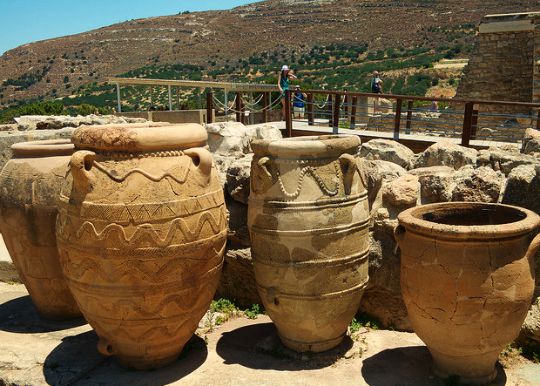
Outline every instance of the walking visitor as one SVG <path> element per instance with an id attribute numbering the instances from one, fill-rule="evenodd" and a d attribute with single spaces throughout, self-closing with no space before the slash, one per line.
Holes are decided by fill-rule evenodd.
<path id="1" fill-rule="evenodd" d="M 305 103 L 307 96 L 306 94 L 301 91 L 300 86 L 296 85 L 295 88 L 293 100 L 293 108 L 294 118 L 299 119 L 304 119 L 305 107 Z"/>
<path id="2" fill-rule="evenodd" d="M 383 92 L 383 82 L 380 77 L 378 71 L 374 71 L 372 80 L 371 81 L 371 92 L 375 94 L 382 94 Z M 379 97 L 375 97 L 374 106 L 374 113 L 375 113 L 380 110 L 379 109 Z"/>
<path id="3" fill-rule="evenodd" d="M 286 92 L 289 91 L 290 85 L 290 79 L 297 79 L 292 70 L 290 70 L 288 65 L 283 65 L 278 78 L 278 87 L 280 91 L 280 95 L 282 106 L 282 117 L 284 121 L 286 119 L 285 112 L 286 96 Z"/>

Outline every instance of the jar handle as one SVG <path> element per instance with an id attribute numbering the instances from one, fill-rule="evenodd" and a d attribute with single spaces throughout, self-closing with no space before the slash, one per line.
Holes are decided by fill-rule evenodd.
<path id="1" fill-rule="evenodd" d="M 394 230 L 394 237 L 398 244 L 402 241 L 404 237 L 406 232 L 406 228 L 404 226 L 400 225 L 398 225 Z"/>
<path id="2" fill-rule="evenodd" d="M 80 194 L 87 194 L 92 188 L 95 178 L 91 170 L 95 160 L 96 154 L 90 151 L 82 150 L 74 153 L 72 156 L 70 163 L 70 168 L 73 179 L 73 186 L 75 191 Z"/>
<path id="3" fill-rule="evenodd" d="M 104 338 L 100 338 L 97 345 L 98 350 L 102 355 L 107 356 L 112 356 L 116 354 L 114 349 L 111 344 L 108 340 Z"/>
<path id="4" fill-rule="evenodd" d="M 263 157 L 259 159 L 257 163 L 258 167 L 262 170 L 266 178 L 267 176 L 268 180 L 273 181 L 273 176 L 271 172 L 270 172 L 268 168 L 268 164 L 270 163 L 270 158 L 268 157 Z"/>
<path id="5" fill-rule="evenodd" d="M 357 165 L 355 157 L 350 154 L 347 153 L 340 155 L 339 160 L 340 164 L 343 171 L 344 179 L 344 184 L 345 194 L 350 194 L 351 192 L 354 175 L 357 170 Z"/>
<path id="6" fill-rule="evenodd" d="M 213 159 L 211 153 L 207 149 L 200 147 L 202 148 L 193 148 L 185 150 L 183 153 L 192 158 L 194 163 L 205 176 L 210 176 L 213 163 Z"/>
<path id="7" fill-rule="evenodd" d="M 540 233 L 539 232 L 533 239 L 530 244 L 526 254 L 526 259 L 530 259 L 534 258 L 540 247 Z"/>

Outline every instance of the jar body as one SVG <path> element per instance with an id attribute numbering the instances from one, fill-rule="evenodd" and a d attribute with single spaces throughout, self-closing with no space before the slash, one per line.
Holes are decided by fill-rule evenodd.
<path id="1" fill-rule="evenodd" d="M 57 249 L 55 231 L 58 197 L 68 166 L 70 155 L 61 155 L 67 151 L 58 151 L 56 144 L 66 144 L 70 141 L 36 141 L 18 146 L 39 147 L 41 150 L 40 154 L 34 154 L 30 151 L 19 155 L 14 151 L 14 156 L 5 166 L 0 175 L 0 231 L 19 275 L 40 315 L 47 319 L 56 320 L 65 320 L 82 316 L 68 288 L 61 269 Z"/>
<path id="2" fill-rule="evenodd" d="M 501 351 L 517 337 L 531 303 L 534 287 L 534 264 L 531 243 L 534 232 L 525 230 L 522 224 L 507 223 L 495 226 L 508 232 L 499 236 L 491 230 L 477 232 L 468 236 L 453 225 L 432 233 L 431 225 L 418 222 L 405 212 L 399 215 L 402 229 L 398 228 L 397 238 L 401 252 L 401 288 L 412 326 L 419 337 L 426 343 L 433 357 L 435 373 L 442 377 L 458 374 L 464 383 L 488 383 L 496 377 L 495 363 Z M 459 215 L 464 219 L 474 218 L 474 211 L 485 210 L 501 211 L 511 207 L 492 205 L 464 203 L 429 204 L 430 216 L 440 211 L 464 211 Z M 538 216 L 530 212 L 536 221 Z M 515 208 L 516 213 L 522 209 Z"/>
<path id="3" fill-rule="evenodd" d="M 341 342 L 351 321 L 358 309 L 362 295 L 368 279 L 368 229 L 369 213 L 366 192 L 357 169 L 356 157 L 359 140 L 334 138 L 329 142 L 337 142 L 337 150 L 330 154 L 323 150 L 327 142 L 325 138 L 304 138 L 299 146 L 307 146 L 305 155 L 281 151 L 280 147 L 298 146 L 294 141 L 282 140 L 263 145 L 252 144 L 255 151 L 252 167 L 248 222 L 252 244 L 253 261 L 258 290 L 265 308 L 275 324 L 282 342 L 288 347 L 299 352 L 319 352 L 333 348 Z M 322 149 L 309 150 L 310 141 L 316 142 Z"/>
<path id="4" fill-rule="evenodd" d="M 104 355 L 116 355 L 123 366 L 139 369 L 157 368 L 174 361 L 195 331 L 200 320 L 207 310 L 216 289 L 221 271 L 227 234 L 227 217 L 222 188 L 207 149 L 198 148 L 184 151 L 144 152 L 136 153 L 79 151 L 73 155 L 71 171 L 61 193 L 57 229 L 57 236 L 62 266 L 70 287 L 83 313 L 100 338 L 98 348 Z M 205 156 L 204 167 L 200 154 Z"/>

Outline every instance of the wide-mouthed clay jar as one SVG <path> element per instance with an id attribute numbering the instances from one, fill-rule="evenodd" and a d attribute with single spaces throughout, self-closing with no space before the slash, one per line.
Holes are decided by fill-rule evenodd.
<path id="1" fill-rule="evenodd" d="M 13 158 L 7 162 L 0 175 L 0 230 L 15 267 L 40 315 L 47 319 L 56 320 L 70 319 L 82 316 L 68 288 L 63 276 L 57 251 L 55 231 L 58 197 L 74 147 L 70 139 L 27 142 L 15 144 L 11 147 Z"/>
<path id="2" fill-rule="evenodd" d="M 77 149 L 70 162 L 70 171 L 61 192 L 57 225 L 57 237 L 61 263 L 70 288 L 83 314 L 100 338 L 98 348 L 103 355 L 116 355 L 123 366 L 139 369 L 159 368 L 174 361 L 194 332 L 208 308 L 217 286 L 221 271 L 227 234 L 227 216 L 222 188 L 211 154 L 206 148 L 207 134 L 202 126 L 193 124 L 156 127 L 139 127 L 135 125 L 83 126 L 75 131 L 72 139 Z"/>
<path id="3" fill-rule="evenodd" d="M 419 337 L 425 342 L 433 357 L 435 374 L 442 377 L 457 375 L 463 383 L 488 383 L 496 377 L 495 365 L 500 351 L 517 337 L 531 303 L 534 287 L 534 256 L 540 244 L 540 235 L 533 239 L 535 231 L 540 224 L 540 217 L 532 212 L 521 208 L 497 204 L 455 202 L 425 205 L 409 209 L 400 214 L 396 236 L 401 252 L 401 286 L 403 296 L 413 328 Z"/>
<path id="4" fill-rule="evenodd" d="M 285 346 L 299 352 L 321 352 L 337 346 L 345 336 L 348 326 L 358 309 L 368 278 L 368 228 L 369 216 L 367 195 L 357 163 L 360 140 L 357 136 L 320 136 L 267 141 L 257 140 L 252 142 L 254 156 L 251 172 L 251 190 L 249 201 L 248 223 L 252 244 L 252 254 L 258 290 L 267 313 L 272 319 Z"/>

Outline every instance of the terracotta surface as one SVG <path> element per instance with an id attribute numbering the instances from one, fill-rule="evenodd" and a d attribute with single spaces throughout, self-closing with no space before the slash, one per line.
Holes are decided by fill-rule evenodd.
<path id="1" fill-rule="evenodd" d="M 139 369 L 157 368 L 174 361 L 196 329 L 199 321 L 208 308 L 219 280 L 227 234 L 227 217 L 223 193 L 211 155 L 206 149 L 206 132 L 201 125 L 181 125 L 162 127 L 139 127 L 134 126 L 81 127 L 74 132 L 73 141 L 77 148 L 85 148 L 72 155 L 70 172 L 61 193 L 57 226 L 57 236 L 62 266 L 70 287 L 84 315 L 100 337 L 98 348 L 104 355 L 117 355 L 122 365 Z"/>
<path id="2" fill-rule="evenodd" d="M 540 235 L 531 241 L 540 222 L 539 216 L 529 210 L 498 204 L 466 203 L 455 202 L 421 206 L 402 212 L 398 217 L 400 224 L 395 233 L 401 250 L 401 283 L 403 295 L 413 327 L 418 336 L 426 343 L 433 357 L 435 373 L 440 376 L 458 375 L 463 383 L 487 383 L 496 376 L 495 365 L 500 351 L 517 337 L 530 305 L 534 287 L 534 256 L 540 244 Z"/>
<path id="3" fill-rule="evenodd" d="M 0 229 L 9 253 L 21 279 L 25 284 L 38 311 L 44 318 L 58 320 L 80 317 L 81 314 L 64 280 L 58 257 L 55 233 L 55 226 L 58 196 L 67 170 L 69 160 L 74 148 L 68 139 L 19 143 L 12 146 L 13 157 L 5 166 L 0 175 Z"/>
<path id="4" fill-rule="evenodd" d="M 357 159 L 360 142 L 357 136 L 321 136 L 269 141 L 253 141 L 252 145 L 255 155 L 252 163 L 248 221 L 252 244 L 252 253 L 258 289 L 266 310 L 276 325 L 283 343 L 293 350 L 319 352 L 333 348 L 341 342 L 349 324 L 358 309 L 362 294 L 368 279 L 368 211 L 367 194 L 358 172 Z"/>

